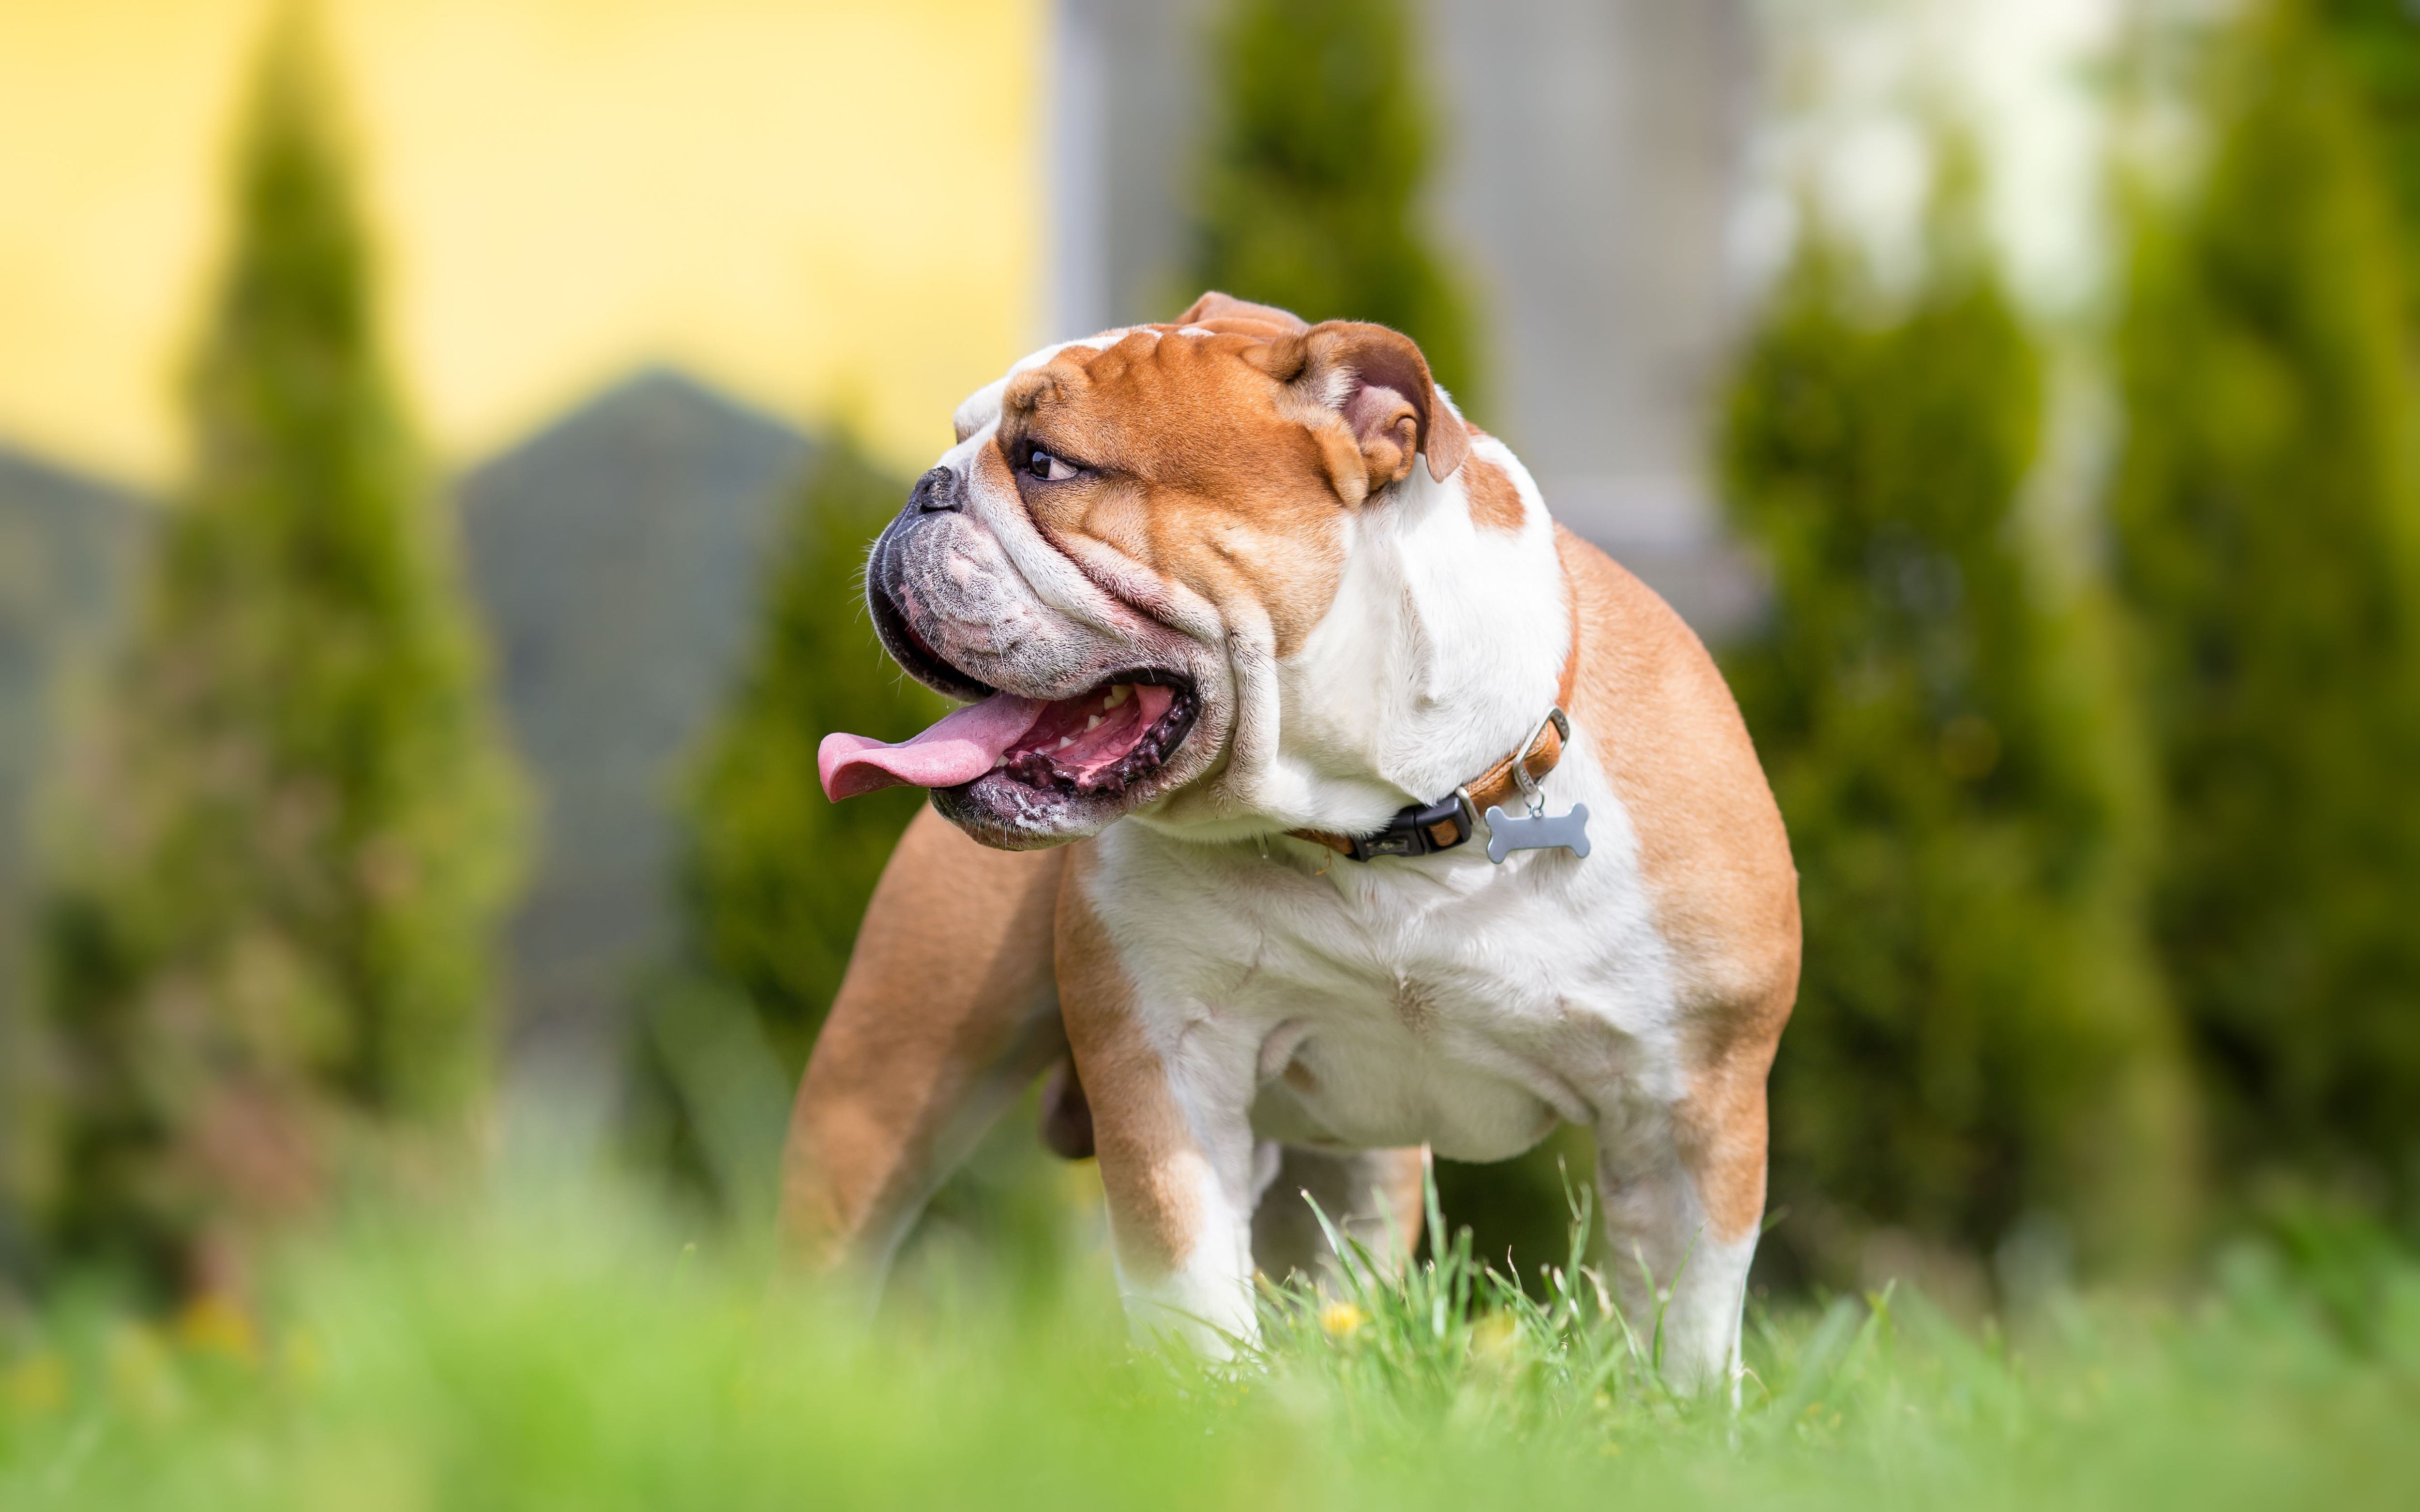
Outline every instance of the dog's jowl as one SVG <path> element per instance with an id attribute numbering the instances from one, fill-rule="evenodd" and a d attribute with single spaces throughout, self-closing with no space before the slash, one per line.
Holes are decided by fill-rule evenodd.
<path id="1" fill-rule="evenodd" d="M 895 745 L 839 733 L 824 741 L 821 778 L 833 799 L 904 781 L 933 790 L 884 875 L 799 1097 L 785 1165 L 784 1230 L 809 1261 L 879 1268 L 928 1194 L 1006 1104 L 1056 1064 L 1046 1119 L 1054 1148 L 1098 1154 L 1121 1284 L 1137 1328 L 1217 1351 L 1256 1331 L 1249 1277 L 1320 1262 L 1303 1190 L 1372 1242 L 1418 1231 L 1419 1148 L 1467 1161 L 1509 1158 L 1567 1120 L 1593 1130 L 1606 1227 L 1636 1317 L 1666 1291 L 1667 1370 L 1701 1387 L 1735 1371 L 1743 1288 L 1764 1205 L 1767 1072 L 1794 994 L 1800 946 L 1795 878 L 1780 820 L 1732 700 L 1702 645 L 1660 599 L 1607 557 L 1559 528 L 1521 462 L 1461 417 L 1409 339 L 1375 325 L 1319 324 L 1212 293 L 1173 324 L 1120 330 L 1035 353 L 958 409 L 956 437 L 872 549 L 866 585 L 873 623 L 903 669 L 968 706 Z"/>

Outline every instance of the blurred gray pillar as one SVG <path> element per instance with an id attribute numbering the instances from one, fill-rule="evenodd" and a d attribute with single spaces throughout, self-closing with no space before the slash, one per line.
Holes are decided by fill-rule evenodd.
<path id="1" fill-rule="evenodd" d="M 1109 230 L 1112 68 L 1108 9 L 1101 0 L 1062 0 L 1053 16 L 1047 133 L 1048 199 L 1042 218 L 1049 283 L 1044 302 L 1045 329 L 1033 334 L 1036 346 L 1113 326 Z"/>
<path id="2" fill-rule="evenodd" d="M 1190 253 L 1187 206 L 1198 165 L 1210 54 L 1205 41 L 1219 0 L 1059 0 L 1055 14 L 1050 143 L 1054 340 L 1112 325 L 1170 319 L 1200 291 L 1183 287 Z"/>
<path id="3" fill-rule="evenodd" d="M 1525 459 L 1559 519 L 1613 552 L 1709 634 L 1733 626 L 1755 609 L 1754 581 L 1724 541 L 1708 481 L 1709 436 L 1731 331 L 1734 284 L 1727 250 L 1753 94 L 1748 24 L 1736 0 L 1434 0 L 1429 66 L 1440 87 L 1448 156 L 1437 206 L 1447 242 L 1471 270 L 1491 345 L 1488 423 Z"/>
<path id="4" fill-rule="evenodd" d="M 1482 329 L 1488 387 L 1485 420 L 1531 467 L 1558 517 L 1607 548 L 1662 591 L 1701 631 L 1717 636 L 1755 612 L 1756 581 L 1724 540 L 1707 480 L 1707 435 L 1734 315 L 1729 237 L 1753 97 L 1754 52 L 1744 0 L 1427 0 L 1423 66 L 1436 88 L 1443 156 L 1434 208 L 1442 244 L 1469 275 Z M 1055 335 L 1125 320 L 1167 319 L 1189 299 L 1187 201 L 1198 176 L 1211 54 L 1206 39 L 1222 0 L 1060 0 L 1056 79 L 1069 89 L 1052 122 Z"/>

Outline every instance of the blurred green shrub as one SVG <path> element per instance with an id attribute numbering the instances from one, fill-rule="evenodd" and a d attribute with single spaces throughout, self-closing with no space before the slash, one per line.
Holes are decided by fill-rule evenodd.
<path id="1" fill-rule="evenodd" d="M 106 1262 L 157 1289 L 219 1287 L 248 1223 L 305 1206 L 325 1190 L 352 1129 L 365 1119 L 440 1120 L 465 1111 L 489 1070 L 489 941 L 520 854 L 518 790 L 485 702 L 482 659 L 457 588 L 451 528 L 417 461 L 373 331 L 372 256 L 352 199 L 329 84 L 308 28 L 290 12 L 273 30 L 253 83 L 236 171 L 232 250 L 187 388 L 195 472 L 164 522 L 138 625 L 100 721 L 67 775 L 41 942 L 56 1096 L 46 1229 L 57 1260 Z"/>
<path id="2" fill-rule="evenodd" d="M 2420 288 L 2420 15 L 2408 0 L 2311 0 L 2310 16 L 2330 48 L 2336 70 L 2335 85 L 2349 86 L 2377 148 L 2372 162 L 2382 176 L 2398 227 L 2400 283 L 2406 290 Z"/>
<path id="3" fill-rule="evenodd" d="M 1416 8 L 1399 0 L 1233 0 L 1217 33 L 1213 82 L 1217 121 L 1196 213 L 1197 285 L 1292 310 L 1310 321 L 1341 318 L 1376 322 L 1403 331 L 1418 341 L 1435 376 L 1468 413 L 1480 398 L 1481 374 L 1466 297 L 1419 226 L 1419 200 L 1432 158 L 1434 131 L 1410 48 L 1420 32 Z"/>
<path id="4" fill-rule="evenodd" d="M 2040 443 L 2042 366 L 1982 249 L 1966 173 L 1951 145 L 1916 285 L 1894 295 L 1878 291 L 1839 239 L 1813 226 L 1744 355 L 1720 440 L 1723 486 L 1733 520 L 1770 563 L 1771 622 L 1724 660 L 1788 822 L 1801 878 L 1807 947 L 1801 994 L 1773 1076 L 1773 1201 L 1794 1214 L 1766 1242 L 1776 1268 L 1794 1280 L 1854 1281 L 1862 1237 L 1880 1225 L 1931 1245 L 1986 1254 L 2022 1219 L 2040 1213 L 2064 1225 L 2090 1258 L 2119 1263 L 2156 1259 L 2179 1240 L 2190 1207 L 2190 1109 L 2178 1039 L 2148 948 L 2140 899 L 2146 795 L 2129 777 L 2107 612 L 2086 594 L 2055 594 L 2019 500 Z"/>
<path id="5" fill-rule="evenodd" d="M 2139 216 L 2118 347 L 2127 436 L 2112 504 L 2118 560 L 2168 816 L 2155 903 L 2158 938 L 2213 1103 L 2219 1166 L 2236 1178 L 2282 1165 L 2328 1181 L 2410 1180 L 2420 1143 L 2420 501 L 2414 494 L 2411 322 L 2392 202 L 2357 92 L 2299 3 L 2256 7 L 2216 58 L 2205 107 L 2214 147 L 2206 174 L 2180 205 L 2147 205 Z"/>
<path id="6" fill-rule="evenodd" d="M 634 1154 L 711 1205 L 752 1221 L 770 1218 L 775 1167 L 791 1094 L 837 987 L 876 880 L 923 794 L 905 787 L 834 805 L 820 792 L 814 752 L 823 734 L 841 730 L 902 739 L 945 713 L 947 702 L 906 677 L 878 647 L 860 585 L 867 548 L 905 501 L 909 486 L 874 466 L 845 432 L 830 437 L 790 511 L 765 595 L 759 640 L 726 708 L 702 748 L 688 788 L 680 892 L 684 936 L 678 958 L 644 989 L 632 1054 L 628 1131 Z"/>

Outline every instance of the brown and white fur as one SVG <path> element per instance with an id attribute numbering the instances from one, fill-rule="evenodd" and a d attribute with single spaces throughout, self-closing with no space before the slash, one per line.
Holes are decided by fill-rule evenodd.
<path id="1" fill-rule="evenodd" d="M 1174 325 L 1116 331 L 1033 354 L 960 407 L 954 444 L 876 549 L 873 589 L 886 641 L 911 671 L 949 692 L 1067 699 L 1127 668 L 1184 678 L 1198 713 L 1161 769 L 1110 795 L 1038 793 L 1001 773 L 937 794 L 889 865 L 799 1096 L 785 1163 L 784 1231 L 812 1262 L 881 1265 L 926 1196 L 990 1121 L 1067 1048 L 1088 1096 L 1122 1291 L 1139 1332 L 1180 1335 L 1211 1352 L 1253 1335 L 1254 1214 L 1317 1182 L 1371 1228 L 1417 1192 L 1417 1148 L 1477 1162 L 1514 1156 L 1566 1120 L 1594 1131 L 1605 1223 L 1634 1316 L 1653 1306 L 1637 1260 L 1667 1293 L 1667 1371 L 1701 1388 L 1734 1377 L 1744 1286 L 1764 1207 L 1767 1072 L 1794 995 L 1800 948 L 1795 877 L 1781 823 L 1733 701 L 1701 643 L 1648 587 L 1552 521 L 1530 476 L 1502 443 L 1464 424 L 1407 338 L 1375 326 L 1323 324 L 1209 294 Z M 1494 866 L 1476 843 L 1429 856 L 1354 863 L 1286 831 L 1372 832 L 1407 803 L 1435 801 L 1516 748 L 1554 700 L 1566 656 L 1577 657 L 1570 748 L 1543 786 L 1552 810 L 1589 807 L 1592 853 L 1524 852 Z M 1262 1211 L 1262 1264 L 1295 1263 L 1301 1227 Z"/>

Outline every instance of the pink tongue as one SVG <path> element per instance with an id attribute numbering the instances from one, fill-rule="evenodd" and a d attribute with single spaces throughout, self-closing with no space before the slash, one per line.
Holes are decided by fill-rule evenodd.
<path id="1" fill-rule="evenodd" d="M 824 737 L 818 748 L 819 774 L 826 795 L 834 802 L 903 783 L 936 788 L 956 786 L 987 773 L 1010 746 L 1030 730 L 1047 704 L 1005 693 L 996 693 L 984 702 L 954 711 L 921 733 L 896 745 L 837 732 Z"/>

